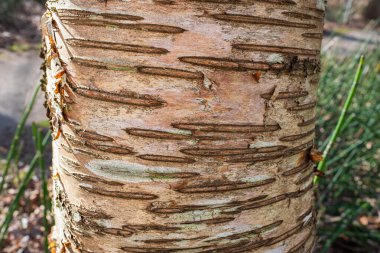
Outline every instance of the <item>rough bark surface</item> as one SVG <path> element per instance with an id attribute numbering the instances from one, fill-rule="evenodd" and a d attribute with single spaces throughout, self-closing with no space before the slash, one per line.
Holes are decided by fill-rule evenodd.
<path id="1" fill-rule="evenodd" d="M 46 87 L 47 104 L 55 136 L 53 162 L 56 223 L 55 235 L 59 248 L 71 252 L 187 252 L 191 253 L 222 252 L 311 252 L 315 241 L 315 223 L 314 194 L 312 181 L 313 167 L 309 154 L 313 145 L 320 48 L 324 13 L 323 1 L 307 0 L 61 0 L 48 2 L 48 11 L 42 20 L 47 51 L 46 55 L 48 83 Z"/>

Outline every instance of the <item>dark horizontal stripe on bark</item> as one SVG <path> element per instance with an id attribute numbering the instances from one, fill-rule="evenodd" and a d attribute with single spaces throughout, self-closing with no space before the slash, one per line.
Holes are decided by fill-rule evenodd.
<path id="1" fill-rule="evenodd" d="M 257 241 L 247 240 L 242 239 L 238 238 L 239 242 L 234 241 L 215 245 L 204 246 L 184 248 L 171 248 L 167 247 L 163 248 L 151 247 L 122 247 L 121 249 L 127 252 L 138 253 L 163 253 L 180 252 L 184 252 L 193 251 L 201 253 L 223 253 L 227 252 L 232 253 L 248 252 L 260 248 L 264 246 L 270 246 L 287 239 L 296 234 L 302 231 L 306 227 L 302 224 L 299 224 L 294 227 L 278 236 L 267 238 L 269 239 L 261 239 Z"/>
<path id="2" fill-rule="evenodd" d="M 103 152 L 121 155 L 126 155 L 135 154 L 135 153 L 132 149 L 132 148 L 124 146 L 120 146 L 104 144 L 105 145 L 92 143 L 90 142 L 86 142 L 85 145 L 86 146 Z"/>
<path id="3" fill-rule="evenodd" d="M 185 79 L 196 80 L 203 80 L 204 76 L 202 72 L 189 71 L 185 70 L 170 68 L 161 67 L 157 67 L 139 66 L 137 69 L 139 73 L 152 75 L 159 76 L 163 76 L 168 77 Z"/>
<path id="4" fill-rule="evenodd" d="M 182 213 L 192 211 L 210 210 L 219 209 L 230 208 L 240 206 L 246 204 L 244 203 L 249 203 L 258 201 L 264 199 L 268 197 L 268 195 L 262 195 L 245 200 L 237 201 L 233 201 L 222 204 L 200 205 L 178 205 L 172 202 L 162 202 L 158 201 L 150 204 L 147 209 L 149 212 L 161 214 L 171 214 Z M 218 217 L 212 219 L 217 219 L 226 218 L 226 217 Z M 188 221 L 191 223 L 196 222 L 192 220 L 193 221 Z M 230 216 L 226 216 L 229 218 L 231 218 Z"/>
<path id="5" fill-rule="evenodd" d="M 78 127 L 79 126 L 81 126 L 81 124 L 77 121 L 73 119 L 69 118 L 66 117 L 66 122 L 65 123 Z"/>
<path id="6" fill-rule="evenodd" d="M 282 63 L 278 63 L 258 62 L 243 60 L 237 60 L 225 58 L 203 57 L 189 56 L 187 57 L 179 57 L 179 60 L 186 63 L 208 67 L 220 69 L 233 70 L 237 71 L 258 70 L 264 71 L 271 70 L 280 70 L 285 69 L 286 65 Z"/>
<path id="7" fill-rule="evenodd" d="M 66 175 L 74 177 L 76 179 L 81 182 L 102 183 L 107 185 L 116 186 L 122 186 L 125 184 L 115 181 L 111 181 L 103 179 L 99 177 L 92 176 L 78 173 L 74 172 L 70 172 L 64 168 L 63 167 L 63 171 Z"/>
<path id="8" fill-rule="evenodd" d="M 316 107 L 316 102 L 311 102 L 311 103 L 296 105 L 298 106 L 289 107 L 288 110 L 293 111 L 302 111 L 312 109 Z"/>
<path id="9" fill-rule="evenodd" d="M 274 178 L 270 178 L 268 179 L 262 180 L 255 182 L 243 182 L 221 181 L 211 181 L 201 182 L 197 181 L 197 184 L 192 184 L 176 188 L 174 189 L 177 191 L 183 193 L 203 193 L 218 192 L 233 191 L 252 188 L 258 187 L 270 184 L 276 181 L 276 179 Z"/>
<path id="10" fill-rule="evenodd" d="M 252 154 L 242 155 L 239 157 L 235 157 L 227 160 L 226 162 L 235 163 L 252 163 L 265 161 L 272 160 L 280 158 L 289 157 L 301 152 L 305 151 L 313 145 L 313 141 L 294 147 L 285 149 L 285 150 L 277 152 L 273 152 L 269 154 Z"/>
<path id="11" fill-rule="evenodd" d="M 133 235 L 134 234 L 130 231 L 116 228 L 103 228 L 99 231 L 102 233 L 111 235 L 116 236 L 125 237 L 129 237 Z"/>
<path id="12" fill-rule="evenodd" d="M 282 12 L 282 14 L 288 17 L 296 18 L 298 19 L 305 20 L 303 19 L 310 20 L 316 20 L 321 21 L 322 19 L 322 17 L 318 17 L 304 13 L 299 12 L 285 11 L 287 12 Z"/>
<path id="13" fill-rule="evenodd" d="M 184 140 L 194 138 L 190 135 L 184 134 L 180 134 L 162 131 L 156 130 L 143 129 L 135 128 L 126 128 L 128 129 L 123 129 L 130 135 L 132 135 L 142 137 L 158 139 L 162 139 L 179 140 Z"/>
<path id="14" fill-rule="evenodd" d="M 231 124 L 199 123 L 173 123 L 172 126 L 179 129 L 195 131 L 214 132 L 219 132 L 242 133 L 252 133 L 273 132 L 281 129 L 278 124 L 274 125 L 264 125 L 242 124 Z"/>
<path id="15" fill-rule="evenodd" d="M 87 130 L 77 130 L 76 133 L 81 137 L 85 139 L 87 139 L 91 141 L 95 140 L 98 141 L 110 142 L 114 140 L 114 139 L 108 136 L 102 135 L 97 133 L 93 131 Z"/>
<path id="16" fill-rule="evenodd" d="M 80 148 L 74 148 L 74 150 L 75 152 L 83 155 L 97 158 L 102 159 L 109 159 L 109 157 L 100 155 L 101 154 L 95 153 L 93 151 Z"/>
<path id="17" fill-rule="evenodd" d="M 111 50 L 127 52 L 131 52 L 147 54 L 165 54 L 169 52 L 169 51 L 163 48 L 152 47 L 146 46 L 142 46 L 130 44 L 118 43 L 102 41 L 89 40 L 79 39 L 67 39 L 66 41 L 69 45 L 78 47 L 89 48 L 95 48 L 100 49 Z"/>
<path id="18" fill-rule="evenodd" d="M 323 34 L 321 33 L 303 33 L 302 36 L 306 38 L 317 39 L 321 39 L 323 38 Z"/>
<path id="19" fill-rule="evenodd" d="M 82 166 L 79 163 L 65 156 L 61 156 L 61 160 L 60 158 L 61 163 L 70 167 L 76 168 L 80 168 Z"/>
<path id="20" fill-rule="evenodd" d="M 311 178 L 313 177 L 314 173 L 313 169 L 312 171 L 311 171 L 307 174 L 294 182 L 296 183 L 294 184 L 298 185 L 302 184 L 306 182 Z"/>
<path id="21" fill-rule="evenodd" d="M 64 19 L 63 22 L 75 25 L 87 26 L 96 27 L 109 27 L 123 29 L 133 30 L 137 30 L 143 32 L 149 32 L 167 34 L 177 34 L 185 32 L 186 30 L 182 28 L 173 26 L 164 25 L 156 24 L 140 23 L 132 24 L 122 23 L 114 21 L 102 20 L 91 19 L 79 18 L 73 19 Z"/>
<path id="22" fill-rule="evenodd" d="M 136 72 L 136 68 L 131 66 L 114 64 L 110 63 L 102 62 L 95 60 L 82 58 L 76 57 L 72 57 L 71 60 L 72 62 L 82 66 L 99 69 L 109 70 L 120 71 Z"/>
<path id="23" fill-rule="evenodd" d="M 117 13 L 107 13 L 103 12 L 99 13 L 90 11 L 74 9 L 58 9 L 58 14 L 61 19 L 70 18 L 105 18 L 109 19 L 122 20 L 137 21 L 144 20 L 144 18 L 139 16 L 125 14 Z"/>
<path id="24" fill-rule="evenodd" d="M 247 15 L 229 14 L 214 14 L 211 16 L 215 18 L 215 19 L 224 21 L 228 22 L 232 22 L 250 24 L 266 25 L 281 26 L 286 27 L 299 28 L 312 29 L 317 28 L 317 26 L 313 24 L 304 23 L 292 22 L 284 20 L 269 18 L 260 17 Z"/>
<path id="25" fill-rule="evenodd" d="M 178 205 L 174 203 L 170 202 L 154 202 L 150 204 L 147 209 L 150 212 L 161 214 L 171 214 L 182 213 L 190 211 L 212 210 L 217 209 L 227 209 L 236 207 L 259 201 L 267 198 L 269 195 L 262 195 L 245 200 L 233 201 L 221 204 L 201 205 Z M 223 219 L 231 216 L 225 217 L 219 217 L 213 219 Z M 229 212 L 230 215 L 235 213 Z M 188 222 L 193 222 L 192 220 Z"/>
<path id="26" fill-rule="evenodd" d="M 215 218 L 202 220 L 198 220 L 182 222 L 180 224 L 186 225 L 197 224 L 208 224 L 206 225 L 218 224 L 230 222 L 236 219 L 234 218 L 236 217 L 221 217 L 219 218 Z"/>
<path id="27" fill-rule="evenodd" d="M 146 244 L 171 244 L 173 243 L 185 241 L 200 240 L 207 238 L 208 237 L 203 236 L 202 237 L 188 238 L 182 238 L 164 239 L 153 239 L 139 240 L 139 242 L 142 242 Z"/>
<path id="28" fill-rule="evenodd" d="M 152 161 L 163 162 L 184 163 L 195 163 L 196 161 L 195 159 L 184 157 L 167 156 L 159 155 L 146 154 L 144 155 L 140 155 L 138 156 L 140 159 Z"/>
<path id="29" fill-rule="evenodd" d="M 158 196 L 157 195 L 141 192 L 130 192 L 114 191 L 110 191 L 94 187 L 90 187 L 83 185 L 79 185 L 80 188 L 90 193 L 91 193 L 104 196 L 119 198 L 124 199 L 146 200 L 153 200 L 158 198 Z"/>
<path id="30" fill-rule="evenodd" d="M 227 4 L 247 4 L 249 3 L 254 4 L 258 2 L 268 3 L 280 5 L 296 5 L 296 3 L 292 0 L 189 0 L 193 2 L 208 3 Z"/>
<path id="31" fill-rule="evenodd" d="M 315 123 L 316 123 L 316 117 L 313 117 L 313 118 L 305 120 L 304 121 L 297 124 L 298 126 L 302 127 L 311 125 Z"/>
<path id="32" fill-rule="evenodd" d="M 122 226 L 122 227 L 124 230 L 128 230 L 136 232 L 141 231 L 145 232 L 148 231 L 166 231 L 171 232 L 181 230 L 181 228 L 179 227 L 162 225 L 154 224 L 143 224 L 139 225 L 133 224 L 127 224 Z"/>
<path id="33" fill-rule="evenodd" d="M 303 221 L 305 217 L 306 217 L 312 213 L 314 207 L 312 205 L 311 207 L 297 218 L 298 223 L 299 222 Z"/>
<path id="34" fill-rule="evenodd" d="M 294 91 L 292 92 L 279 92 L 275 97 L 275 99 L 292 99 L 304 97 L 308 96 L 309 93 L 306 91 Z M 273 95 L 274 95 L 273 92 L 269 92 L 271 93 L 260 94 L 261 98 L 269 100 L 272 99 Z"/>
<path id="35" fill-rule="evenodd" d="M 62 149 L 68 153 L 72 153 L 73 151 L 72 150 L 68 145 L 61 143 L 61 145 L 60 145 Z"/>
<path id="36" fill-rule="evenodd" d="M 288 136 L 280 137 L 279 139 L 280 141 L 289 142 L 300 140 L 305 138 L 306 137 L 310 137 L 308 136 L 314 135 L 315 131 L 314 128 L 313 130 L 300 134 Z"/>
<path id="37" fill-rule="evenodd" d="M 181 149 L 180 152 L 181 152 L 188 155 L 203 156 L 232 156 L 249 154 L 260 153 L 269 153 L 281 151 L 287 148 L 286 146 L 271 146 L 273 147 L 253 148 L 245 148 L 223 149 L 201 148 Z"/>
<path id="38" fill-rule="evenodd" d="M 236 209 L 238 211 L 250 210 L 260 208 L 265 206 L 272 205 L 279 202 L 289 198 L 297 198 L 302 196 L 308 192 L 313 188 L 313 182 L 306 187 L 297 191 L 287 193 L 276 196 L 269 199 L 266 199 L 258 201 L 244 205 L 241 206 Z M 225 213 L 227 214 L 230 212 L 226 211 Z"/>
<path id="39" fill-rule="evenodd" d="M 82 207 L 78 209 L 78 213 L 79 212 L 81 216 L 90 218 L 99 219 L 104 219 L 108 220 L 114 218 L 114 217 L 103 212 L 98 210 L 94 211 L 86 209 Z"/>
<path id="40" fill-rule="evenodd" d="M 64 136 L 70 144 L 78 145 L 82 145 L 83 143 L 82 141 L 77 138 L 73 135 L 66 132 L 62 134 L 64 135 Z"/>
<path id="41" fill-rule="evenodd" d="M 242 44 L 233 44 L 232 47 L 236 49 L 248 51 L 268 52 L 286 54 L 299 55 L 303 55 L 314 56 L 318 55 L 320 51 L 318 50 L 299 48 L 292 47 L 278 46 L 265 45 L 257 44 L 244 44 L 240 43 Z"/>
<path id="42" fill-rule="evenodd" d="M 287 253 L 295 253 L 308 252 L 310 251 L 305 251 L 305 244 L 310 240 L 308 239 L 312 238 L 313 233 L 311 230 L 307 235 L 302 238 L 298 243 L 286 252 Z"/>
<path id="43" fill-rule="evenodd" d="M 153 0 L 154 3 L 159 4 L 171 5 L 175 4 L 175 1 L 173 0 Z"/>
<path id="44" fill-rule="evenodd" d="M 283 172 L 282 175 L 285 176 L 291 176 L 296 174 L 299 173 L 303 172 L 311 167 L 312 167 L 313 163 L 312 164 L 309 160 L 308 162 L 301 164 L 301 165 L 291 169 Z"/>
<path id="45" fill-rule="evenodd" d="M 183 179 L 196 177 L 200 175 L 199 173 L 193 172 L 172 172 L 170 173 L 149 173 L 149 177 L 155 179 Z"/>
<path id="46" fill-rule="evenodd" d="M 109 92 L 98 90 L 83 88 L 78 88 L 74 91 L 80 95 L 89 98 L 102 101 L 118 103 L 128 105 L 148 107 L 161 107 L 167 104 L 163 100 L 146 95 L 142 95 L 131 92 L 127 93 L 125 92 L 117 93 Z"/>

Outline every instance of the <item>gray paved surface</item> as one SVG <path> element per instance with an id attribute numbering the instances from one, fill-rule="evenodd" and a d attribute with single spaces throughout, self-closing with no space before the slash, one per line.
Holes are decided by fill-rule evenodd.
<path id="1" fill-rule="evenodd" d="M 39 81 L 41 73 L 39 69 L 42 60 L 39 57 L 39 53 L 35 50 L 19 53 L 15 53 L 4 50 L 0 50 L 0 146 L 7 147 L 14 131 L 17 123 L 22 114 L 24 108 L 32 95 L 34 87 Z M 43 98 L 41 93 L 39 98 L 28 122 L 29 125 L 32 121 L 38 122 L 44 119 L 45 111 L 43 107 Z"/>

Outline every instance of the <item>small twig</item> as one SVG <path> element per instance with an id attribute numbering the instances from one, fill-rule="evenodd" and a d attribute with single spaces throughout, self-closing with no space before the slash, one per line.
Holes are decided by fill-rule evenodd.
<path id="1" fill-rule="evenodd" d="M 332 147 L 336 140 L 339 136 L 341 132 L 342 127 L 346 119 L 347 113 L 350 106 L 353 98 L 356 92 L 357 87 L 361 78 L 363 72 L 364 62 L 364 56 L 361 56 L 360 58 L 358 67 L 355 76 L 354 81 L 348 94 L 348 96 L 346 100 L 340 115 L 337 125 L 336 125 L 332 135 L 323 153 L 323 156 L 324 160 L 319 163 L 317 169 L 320 172 L 324 173 L 326 170 L 326 165 L 328 160 L 327 158 Z M 318 184 L 320 178 L 316 175 L 314 178 L 314 184 Z"/>

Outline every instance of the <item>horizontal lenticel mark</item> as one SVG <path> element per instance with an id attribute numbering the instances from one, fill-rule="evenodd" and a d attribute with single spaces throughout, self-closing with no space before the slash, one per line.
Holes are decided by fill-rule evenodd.
<path id="1" fill-rule="evenodd" d="M 147 54 L 165 54 L 169 52 L 167 49 L 147 46 L 143 46 L 131 44 L 118 43 L 102 41 L 89 40 L 81 39 L 67 39 L 66 41 L 69 45 L 78 47 L 89 48 L 93 48 L 109 50 L 140 53 Z"/>
<path id="2" fill-rule="evenodd" d="M 102 27 L 109 27 L 121 29 L 136 30 L 144 32 L 160 33 L 165 34 L 177 34 L 185 32 L 185 30 L 179 27 L 163 25 L 155 24 L 140 23 L 136 24 L 132 24 L 122 23 L 114 21 L 83 19 L 67 19 L 62 21 L 70 24 L 83 26 Z"/>
<path id="3" fill-rule="evenodd" d="M 85 88 L 78 88 L 74 91 L 78 94 L 85 97 L 102 101 L 111 102 L 129 105 L 148 107 L 160 107 L 166 104 L 163 100 L 151 97 L 147 95 L 141 95 L 132 93 L 128 94 L 109 92 L 104 91 Z"/>
<path id="4" fill-rule="evenodd" d="M 280 93 L 276 95 L 278 96 L 275 96 L 275 99 L 286 99 L 299 98 L 307 96 L 309 93 L 306 91 L 296 91 L 292 92 L 278 92 Z M 261 98 L 269 100 L 273 97 L 273 92 L 269 93 L 261 94 Z"/>
<path id="5" fill-rule="evenodd" d="M 159 139 L 178 140 L 182 140 L 191 139 L 192 137 L 191 135 L 185 134 L 174 133 L 163 131 L 146 129 L 132 128 L 126 128 L 128 129 L 124 129 L 127 133 L 127 134 L 135 136 L 148 138 Z"/>
<path id="6" fill-rule="evenodd" d="M 104 196 L 112 197 L 125 199 L 146 200 L 151 200 L 156 199 L 159 197 L 157 195 L 141 192 L 132 192 L 112 191 L 106 190 L 94 187 L 90 187 L 86 185 L 79 185 L 79 187 L 83 190 L 88 192 L 91 193 Z"/>
<path id="7" fill-rule="evenodd" d="M 281 141 L 288 142 L 300 140 L 306 137 L 313 135 L 315 132 L 314 128 L 313 130 L 300 134 L 288 136 L 280 137 L 279 140 Z"/>
<path id="8" fill-rule="evenodd" d="M 283 54 L 302 55 L 315 56 L 319 54 L 319 50 L 308 49 L 292 47 L 276 46 L 265 45 L 257 44 L 247 44 L 240 43 L 236 44 L 233 44 L 232 47 L 236 49 L 248 51 L 266 52 L 279 53 Z"/>
<path id="9" fill-rule="evenodd" d="M 137 68 L 137 69 L 139 73 L 152 75 L 169 77 L 187 79 L 194 79 L 203 80 L 204 76 L 202 72 L 190 71 L 178 69 L 169 68 L 151 67 L 145 66 L 141 66 Z"/>
<path id="10" fill-rule="evenodd" d="M 302 23 L 292 22 L 284 20 L 269 18 L 260 17 L 247 15 L 229 14 L 214 14 L 211 16 L 215 18 L 215 19 L 229 22 L 233 22 L 249 24 L 269 25 L 278 26 L 282 26 L 296 28 L 301 28 L 312 29 L 317 28 L 317 26 L 313 24 Z"/>
<path id="11" fill-rule="evenodd" d="M 265 125 L 243 124 L 235 124 L 201 123 L 173 123 L 172 126 L 179 129 L 189 130 L 193 131 L 216 132 L 240 133 L 254 133 L 271 132 L 275 131 L 280 130 L 280 126 L 278 124 L 272 125 Z"/>
<path id="12" fill-rule="evenodd" d="M 196 162 L 196 160 L 191 158 L 183 157 L 168 156 L 158 155 L 147 154 L 143 155 L 140 155 L 138 156 L 140 159 L 152 161 L 165 162 L 184 163 L 192 163 Z"/>
<path id="13" fill-rule="evenodd" d="M 117 13 L 106 13 L 102 12 L 100 13 L 82 10 L 76 9 L 58 9 L 57 12 L 58 12 L 58 16 L 63 20 L 67 18 L 105 18 L 118 20 L 122 20 L 137 21 L 144 20 L 144 18 L 139 16 L 125 14 Z"/>

